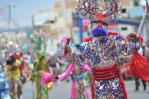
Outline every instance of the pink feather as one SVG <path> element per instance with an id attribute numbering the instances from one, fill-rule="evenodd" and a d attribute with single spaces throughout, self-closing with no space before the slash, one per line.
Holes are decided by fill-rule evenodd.
<path id="1" fill-rule="evenodd" d="M 55 78 L 53 74 L 51 73 L 46 72 L 42 72 L 41 75 L 41 82 L 42 84 L 46 84 L 50 82 L 55 80 Z"/>

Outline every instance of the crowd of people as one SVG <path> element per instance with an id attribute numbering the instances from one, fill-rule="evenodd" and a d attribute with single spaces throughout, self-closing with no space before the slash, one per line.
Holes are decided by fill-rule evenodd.
<path id="1" fill-rule="evenodd" d="M 20 47 L 16 46 L 10 44 L 9 46 L 5 47 L 1 50 L 1 58 L 0 75 L 1 73 L 0 79 L 1 77 L 0 86 L 1 86 L 0 91 L 1 89 L 0 94 L 2 98 L 3 99 L 21 99 L 22 97 L 22 93 L 23 93 L 22 89 L 24 85 L 27 81 L 32 81 L 32 83 L 36 85 L 35 94 L 36 92 L 36 99 L 47 99 L 48 95 L 48 91 L 52 89 L 57 81 L 68 81 L 68 79 L 72 82 L 71 87 L 71 99 L 76 99 L 85 97 L 85 99 L 89 99 L 89 93 L 86 88 L 91 86 L 89 85 L 92 84 L 92 92 L 93 96 L 91 97 L 101 95 L 101 97 L 105 97 L 109 94 L 105 95 L 94 92 L 94 88 L 98 88 L 98 84 L 97 86 L 93 85 L 99 80 L 97 80 L 93 83 L 92 79 L 95 77 L 98 77 L 94 79 L 103 79 L 108 78 L 108 74 L 107 76 L 103 78 L 102 75 L 98 76 L 94 75 L 99 73 L 96 71 L 97 67 L 93 68 L 92 64 L 93 65 L 94 65 L 98 62 L 100 58 L 96 57 L 90 60 L 84 58 L 90 57 L 91 53 L 91 51 L 87 50 L 87 52 L 84 52 L 87 45 L 92 43 L 93 41 L 94 43 L 94 38 L 90 36 L 86 38 L 85 38 L 82 44 L 80 45 L 75 45 L 75 47 L 72 41 L 70 44 L 68 43 L 68 39 L 70 43 L 70 39 L 65 38 L 57 44 L 57 51 L 54 55 L 50 55 L 40 50 L 31 52 L 30 49 L 26 50 L 25 48 L 25 50 Z M 107 33 L 103 35 L 108 35 L 108 37 L 112 38 L 117 41 L 123 47 L 118 49 L 123 53 L 116 55 L 113 56 L 117 56 L 117 61 L 116 61 L 119 66 L 122 75 L 125 81 L 126 80 L 130 80 L 134 79 L 135 88 L 134 89 L 135 91 L 139 91 L 140 83 L 141 80 L 143 86 L 143 90 L 146 91 L 147 90 L 148 82 L 143 78 L 135 76 L 132 72 L 131 67 L 132 55 L 126 56 L 126 54 L 131 54 L 132 49 L 128 50 L 126 46 L 124 48 L 123 40 L 125 40 L 121 38 L 115 32 L 110 32 L 108 33 L 101 27 L 94 28 L 91 33 L 94 33 L 91 35 L 97 35 L 98 38 L 98 33 L 103 33 L 101 32 Z M 146 42 L 146 45 L 140 47 L 137 51 L 142 55 L 148 58 L 148 47 Z M 115 80 L 113 80 L 116 84 L 117 79 L 120 79 L 117 81 L 123 81 L 122 80 L 121 76 L 120 78 L 114 78 Z M 126 93 L 122 93 L 124 94 L 120 97 L 127 97 Z M 127 38 L 132 35 L 138 35 L 134 33 L 130 34 Z M 78 55 L 90 55 L 88 56 L 76 56 Z M 120 92 L 124 92 L 124 86 Z M 71 53 L 73 51 L 74 54 L 71 55 L 67 53 Z M 99 81 L 100 82 L 105 83 L 103 80 Z M 124 85 L 122 84 L 124 83 L 120 82 L 121 86 Z M 103 43 L 104 43 L 104 39 L 101 39 Z M 69 45 L 71 45 L 71 48 L 68 46 Z M 111 87 L 109 86 L 109 88 L 113 88 Z M 113 55 L 112 52 L 111 55 Z M 69 78 L 70 76 L 71 80 Z M 2 85 L 5 84 L 5 86 Z M 95 39 L 96 41 L 96 36 Z M 118 38 L 120 39 L 115 39 Z M 93 49 L 96 50 L 98 49 Z M 83 54 L 78 54 L 81 53 Z M 94 54 L 97 55 L 99 54 Z M 87 63 L 90 62 L 92 63 Z M 117 71 L 118 67 L 116 70 Z M 106 71 L 108 70 L 103 70 Z M 113 72 L 115 71 L 110 71 Z M 101 89 L 104 90 L 106 89 Z"/>

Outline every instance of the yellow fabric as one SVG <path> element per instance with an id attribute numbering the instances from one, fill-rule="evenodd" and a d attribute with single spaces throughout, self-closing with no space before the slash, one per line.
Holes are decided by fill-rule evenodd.
<path id="1" fill-rule="evenodd" d="M 47 61 L 43 60 L 41 62 L 42 67 L 41 65 L 42 71 L 48 71 Z"/>
<path id="2" fill-rule="evenodd" d="M 47 84 L 47 88 L 51 90 L 53 88 L 54 84 L 55 83 L 51 82 Z"/>
<path id="3" fill-rule="evenodd" d="M 20 73 L 18 69 L 17 69 L 13 71 L 11 71 L 12 76 L 16 81 L 17 79 L 20 75 Z"/>
<path id="4" fill-rule="evenodd" d="M 21 64 L 21 61 L 17 59 L 15 63 L 15 64 L 18 68 Z"/>

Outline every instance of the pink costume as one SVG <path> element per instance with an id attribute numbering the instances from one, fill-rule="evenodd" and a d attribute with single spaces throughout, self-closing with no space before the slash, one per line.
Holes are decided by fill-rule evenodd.
<path id="1" fill-rule="evenodd" d="M 83 76 L 81 74 L 82 71 L 91 71 L 90 67 L 87 65 L 81 66 L 78 68 L 79 70 L 77 70 L 77 78 L 76 77 L 74 74 L 74 69 L 72 64 L 70 63 L 69 62 L 67 69 L 66 70 L 63 74 L 59 75 L 59 80 L 62 81 L 66 79 L 70 74 L 71 76 L 72 81 L 71 92 L 71 99 L 79 99 L 77 98 L 78 94 L 77 96 L 77 90 L 76 85 L 77 87 L 77 81 L 78 79 L 81 84 L 83 84 L 83 87 L 84 85 L 83 80 Z M 85 99 L 89 99 L 89 96 L 87 92 L 87 89 L 84 87 L 84 91 L 83 89 L 85 95 Z M 78 71 L 79 71 L 79 75 L 78 76 Z"/>

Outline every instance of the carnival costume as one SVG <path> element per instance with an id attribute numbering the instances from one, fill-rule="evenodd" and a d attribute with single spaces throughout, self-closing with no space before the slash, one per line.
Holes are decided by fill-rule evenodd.
<path id="1" fill-rule="evenodd" d="M 19 79 L 20 75 L 19 67 L 20 65 L 20 61 L 17 61 L 16 57 L 14 54 L 10 56 L 9 57 L 7 60 L 7 68 L 8 72 L 7 70 L 7 76 L 10 86 L 10 95 L 12 99 L 16 99 L 18 95 L 18 90 L 15 88 L 20 85 L 17 84 L 17 80 Z"/>
<path id="2" fill-rule="evenodd" d="M 132 47 L 132 43 L 131 41 L 126 43 L 125 39 L 124 39 L 117 33 L 113 33 L 111 32 L 107 33 L 106 30 L 101 27 L 97 27 L 92 30 L 91 33 L 94 39 L 86 44 L 86 43 L 81 44 L 79 55 L 78 53 L 69 54 L 67 58 L 70 58 L 71 61 L 73 55 L 75 59 L 74 59 L 76 64 L 81 65 L 88 64 L 90 67 L 91 65 L 93 77 L 91 85 L 92 97 L 94 99 L 102 99 L 104 98 L 109 99 L 118 98 L 123 99 L 127 99 L 127 95 L 123 80 L 121 75 L 120 72 L 117 61 L 118 59 L 118 55 L 121 54 L 126 54 L 124 55 L 130 54 L 128 55 L 132 54 L 131 52 L 135 50 Z M 95 37 L 102 37 L 102 39 L 98 39 Z M 120 39 L 116 40 L 118 39 L 116 38 L 122 38 Z"/>
<path id="3" fill-rule="evenodd" d="M 34 79 L 36 86 L 36 99 L 48 99 L 48 86 L 47 85 L 45 86 L 42 84 L 41 79 L 41 73 L 44 72 L 48 72 L 49 71 L 48 67 L 47 62 L 45 59 L 45 55 L 44 52 L 40 51 L 38 51 L 37 54 L 37 59 L 34 65 L 34 70 L 33 71 L 32 78 Z"/>
<path id="4" fill-rule="evenodd" d="M 136 78 L 140 78 L 146 81 L 149 81 L 149 64 L 147 58 L 138 53 L 139 50 L 142 46 L 143 41 L 143 37 L 140 35 L 135 34 L 137 33 L 132 33 L 127 37 L 129 37 L 133 38 L 132 43 L 133 41 L 132 46 L 134 50 L 132 50 L 134 51 L 130 53 L 133 53 L 132 57 L 130 61 L 130 69 L 132 73 Z"/>
<path id="5" fill-rule="evenodd" d="M 87 90 L 84 84 L 84 79 L 82 73 L 84 71 L 90 71 L 90 69 L 88 65 L 82 66 L 81 67 L 75 66 L 76 72 L 74 72 L 74 69 L 73 64 L 69 63 L 67 68 L 65 72 L 62 74 L 58 76 L 60 77 L 58 77 L 60 81 L 61 81 L 65 80 L 70 74 L 72 82 L 71 87 L 71 99 L 82 99 L 81 97 L 83 97 L 81 93 L 80 95 L 79 91 L 82 89 L 78 88 L 81 86 L 77 85 L 77 80 L 78 80 L 83 88 L 83 90 L 82 90 L 84 94 L 85 97 L 83 99 L 86 98 L 84 99 L 89 99 L 89 94 L 88 96 Z M 76 79 L 75 73 L 77 73 L 77 77 Z"/>
<path id="6" fill-rule="evenodd" d="M 3 69 L 1 63 L 0 65 L 0 99 L 11 99 L 9 95 L 9 86 L 8 81 L 7 81 L 3 72 Z"/>

